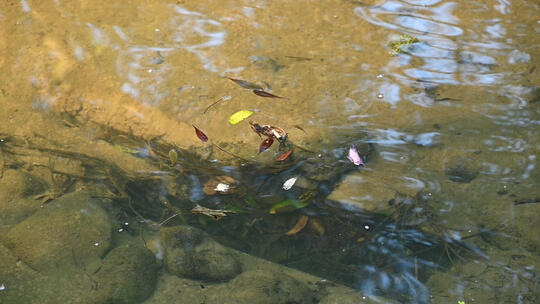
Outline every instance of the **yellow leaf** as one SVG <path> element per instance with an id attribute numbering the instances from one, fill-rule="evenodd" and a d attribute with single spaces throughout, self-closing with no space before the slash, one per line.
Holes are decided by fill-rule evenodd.
<path id="1" fill-rule="evenodd" d="M 233 125 L 234 125 L 247 118 L 253 114 L 253 112 L 248 110 L 243 110 L 235 113 L 229 118 L 229 123 Z"/>

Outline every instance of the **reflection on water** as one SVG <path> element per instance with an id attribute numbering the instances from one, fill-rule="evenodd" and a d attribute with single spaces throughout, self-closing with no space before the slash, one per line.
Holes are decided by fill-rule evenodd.
<path id="1" fill-rule="evenodd" d="M 203 228 L 227 245 L 351 286 L 367 295 L 379 295 L 411 303 L 506 303 L 534 303 L 538 298 L 537 252 L 539 241 L 532 228 L 538 221 L 539 174 L 538 163 L 540 112 L 537 68 L 538 6 L 534 1 L 479 0 L 475 1 L 409 0 L 337 1 L 307 4 L 295 1 L 198 1 L 159 1 L 154 3 L 95 1 L 49 3 L 23 0 L 12 5 L 0 4 L 0 67 L 0 103 L 8 110 L 0 117 L 9 123 L 0 130 L 3 167 L 19 170 L 52 166 L 50 161 L 26 155 L 44 138 L 56 143 L 54 149 L 80 147 L 81 151 L 61 157 L 70 158 L 103 150 L 104 165 L 125 156 L 155 167 L 140 169 L 152 178 L 125 182 L 126 192 L 118 191 L 118 178 L 113 184 L 118 196 L 133 196 L 140 210 L 123 210 L 159 223 L 172 210 L 183 209 L 189 223 Z M 287 162 L 274 162 L 282 152 L 276 143 L 265 153 L 257 153 L 261 141 L 245 122 L 233 126 L 227 122 L 230 115 L 241 110 L 252 110 L 254 122 L 286 128 L 295 151 Z M 188 214 L 195 203 L 217 210 L 239 209 L 217 223 Z M 235 85 L 223 76 L 247 80 L 289 100 L 265 99 Z M 216 193 L 212 183 L 225 175 L 238 181 L 233 194 Z M 346 160 L 347 148 L 358 144 L 368 168 L 356 168 Z M 279 202 L 305 202 L 309 206 L 270 215 L 267 210 Z M 283 234 L 297 223 L 299 214 L 310 217 L 304 228 L 292 236 Z M 104 182 L 103 172 L 85 171 L 70 176 L 90 175 L 88 183 Z M 200 143 L 191 130 L 192 123 L 204 130 L 211 142 Z M 166 153 L 173 148 L 181 151 L 178 165 L 169 163 Z M 391 46 L 402 37 L 414 38 L 402 49 Z M 284 180 L 299 177 L 294 187 L 283 191 Z M 179 218 L 170 217 L 166 224 L 179 224 Z M 203 115 L 203 111 L 221 97 L 221 101 Z M 38 112 L 47 118 L 27 119 Z M 154 210 L 149 202 L 159 201 Z"/>

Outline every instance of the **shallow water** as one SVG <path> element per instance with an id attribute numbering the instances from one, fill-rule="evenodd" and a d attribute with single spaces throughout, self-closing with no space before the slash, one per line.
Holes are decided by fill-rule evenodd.
<path id="1" fill-rule="evenodd" d="M 0 3 L 0 102 L 3 106 L 0 133 L 7 142 L 58 143 L 55 148 L 102 156 L 107 161 L 134 172 L 151 169 L 127 159 L 152 160 L 145 143 L 160 139 L 166 153 L 172 146 L 182 152 L 178 178 L 145 184 L 135 196 L 154 192 L 175 198 L 179 208 L 196 203 L 220 210 L 231 204 L 248 209 L 248 213 L 229 214 L 217 224 L 194 215 L 186 220 L 205 229 L 225 244 L 341 283 L 364 292 L 414 303 L 533 303 L 538 301 L 539 241 L 535 228 L 539 223 L 540 173 L 537 162 L 540 145 L 540 79 L 537 72 L 540 26 L 540 6 L 534 1 L 485 0 L 481 1 L 150 1 L 37 1 L 24 0 Z M 228 123 L 229 116 L 240 109 L 256 112 L 247 120 L 284 128 L 297 148 L 285 166 L 275 169 L 275 159 L 285 151 L 274 147 L 258 155 L 260 140 L 245 121 L 233 126 Z M 236 178 L 238 190 L 233 197 L 204 194 L 203 183 L 225 173 Z M 292 212 L 270 215 L 267 208 L 287 198 L 296 198 L 311 191 L 308 207 Z M 224 77 L 248 80 L 285 99 L 261 98 Z M 355 167 L 345 159 L 348 148 L 357 144 L 366 160 L 366 168 Z M 313 224 L 290 237 L 282 236 L 305 214 Z M 418 40 L 394 52 L 389 45 L 403 34 Z M 9 167 L 26 169 L 46 160 L 26 158 Z M 158 210 L 140 209 L 144 217 L 160 220 L 162 205 Z M 293 175 L 300 178 L 289 192 L 281 189 L 282 183 Z M 203 129 L 211 142 L 201 143 L 190 125 Z M 170 192 L 172 187 L 185 194 L 176 196 Z M 222 97 L 205 115 L 203 110 Z M 390 209 L 388 201 L 403 207 Z"/>

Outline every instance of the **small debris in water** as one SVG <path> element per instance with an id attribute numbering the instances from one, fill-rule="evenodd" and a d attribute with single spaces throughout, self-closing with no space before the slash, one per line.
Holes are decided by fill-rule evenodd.
<path id="1" fill-rule="evenodd" d="M 349 150 L 347 158 L 353 163 L 358 166 L 366 167 L 360 156 L 358 153 L 356 146 L 351 146 Z"/>
<path id="2" fill-rule="evenodd" d="M 379 99 L 383 99 L 384 97 L 385 96 L 381 93 L 379 93 L 375 96 Z"/>
<path id="3" fill-rule="evenodd" d="M 219 185 L 218 183 L 214 190 L 220 192 L 228 192 L 230 190 L 230 186 L 227 184 L 223 183 L 219 183 Z"/>
<path id="4" fill-rule="evenodd" d="M 99 244 L 97 241 L 95 244 L 94 242 L 94 246 L 97 246 L 95 247 L 99 246 Z"/>
<path id="5" fill-rule="evenodd" d="M 297 181 L 298 177 L 294 177 L 285 181 L 282 187 L 282 189 L 287 190 L 291 189 L 292 187 L 295 183 Z"/>
<path id="6" fill-rule="evenodd" d="M 2 284 L 4 283 L 0 284 L 0 291 L 2 291 L 6 290 L 6 288 L 4 284 Z"/>

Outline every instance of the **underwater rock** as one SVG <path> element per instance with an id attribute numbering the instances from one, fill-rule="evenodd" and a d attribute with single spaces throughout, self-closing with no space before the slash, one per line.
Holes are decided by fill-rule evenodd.
<path id="1" fill-rule="evenodd" d="M 164 264 L 169 272 L 178 276 L 210 282 L 227 281 L 233 278 L 242 271 L 240 263 L 237 260 L 233 252 L 209 238 L 205 238 L 202 231 L 190 227 L 182 226 L 165 229 L 162 234 L 162 238 L 164 246 Z"/>
<path id="2" fill-rule="evenodd" d="M 111 250 L 104 259 L 101 269 L 96 273 L 95 278 L 98 283 L 95 297 L 98 303 L 103 303 L 128 304 L 141 302 L 150 296 L 155 288 L 158 268 L 154 256 L 149 250 L 138 244 L 128 244 Z"/>
<path id="3" fill-rule="evenodd" d="M 41 180 L 29 174 L 19 170 L 8 169 L 3 172 L 3 176 L 0 180 L 0 213 L 3 213 L 3 209 L 7 207 L 9 202 L 17 199 L 23 197 L 37 194 L 45 190 L 45 183 Z"/>
<path id="4" fill-rule="evenodd" d="M 478 169 L 470 162 L 472 161 L 462 159 L 458 159 L 448 164 L 445 170 L 445 173 L 448 179 L 454 182 L 463 183 L 469 183 L 477 177 L 479 173 Z"/>
<path id="5" fill-rule="evenodd" d="M 254 270 L 243 273 L 228 283 L 218 288 L 222 291 L 217 293 L 220 297 L 219 303 L 227 303 L 246 304 L 257 303 L 262 304 L 285 303 L 317 303 L 316 299 L 312 291 L 303 283 L 283 273 L 272 273 Z"/>
<path id="6" fill-rule="evenodd" d="M 355 292 L 349 289 L 338 286 L 333 287 L 328 287 L 326 290 L 329 294 L 321 299 L 317 304 L 359 304 L 382 303 L 393 303 L 395 302 L 389 302 L 389 300 L 385 298 L 383 302 L 381 298 L 379 301 L 373 300 L 357 292 Z"/>
<path id="7" fill-rule="evenodd" d="M 499 204 L 491 206 L 486 206 L 483 213 L 478 218 L 478 222 L 483 232 L 481 236 L 484 241 L 502 250 L 509 250 L 517 248 L 523 248 L 533 253 L 540 251 L 540 241 L 537 230 L 531 227 L 531 223 L 539 223 L 540 204 L 532 204 L 510 205 L 505 208 L 501 208 Z M 515 221 L 508 221 L 508 218 L 513 218 L 520 219 Z"/>
<path id="8" fill-rule="evenodd" d="M 52 267 L 56 268 L 62 265 L 81 263 L 93 259 L 98 259 L 109 249 L 111 236 L 111 225 L 107 214 L 96 199 L 91 198 L 88 193 L 80 192 L 75 192 L 63 196 L 47 204 L 43 208 L 10 229 L 3 238 L 4 245 L 11 250 L 19 258 L 33 268 L 40 270 Z"/>
<path id="9" fill-rule="evenodd" d="M 40 209 L 40 204 L 33 199 L 29 198 L 17 198 L 11 201 L 3 200 L 5 201 L 0 200 L 0 233 L 5 232 L 10 228 L 26 218 L 30 216 L 35 212 Z"/>

